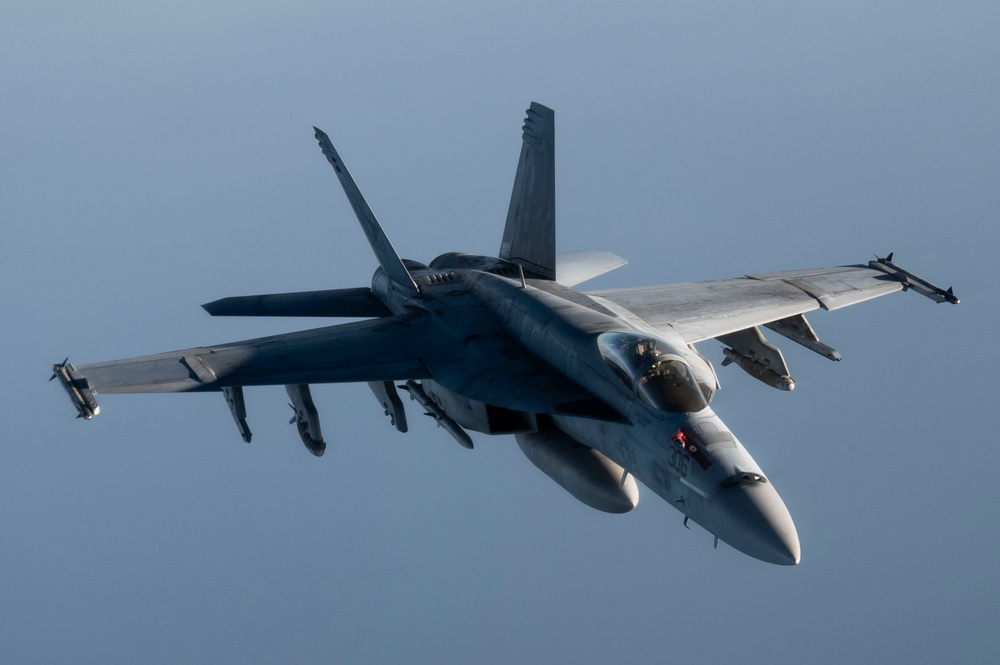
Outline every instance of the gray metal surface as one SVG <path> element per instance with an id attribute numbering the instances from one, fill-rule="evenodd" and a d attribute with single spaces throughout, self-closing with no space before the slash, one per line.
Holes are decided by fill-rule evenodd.
<path id="1" fill-rule="evenodd" d="M 406 290 L 415 293 L 419 291 L 382 228 L 326 133 L 314 126 L 315 136 L 324 155 L 333 168 L 372 248 L 381 266 L 392 280 Z"/>
<path id="2" fill-rule="evenodd" d="M 615 302 L 658 328 L 669 326 L 681 334 L 689 344 L 819 309 L 833 310 L 901 290 L 904 284 L 881 271 L 862 266 L 845 266 L 750 275 L 740 278 L 588 292 L 592 295 Z"/>
<path id="3" fill-rule="evenodd" d="M 522 145 L 500 250 L 498 256 L 523 266 L 526 271 L 543 279 L 556 280 L 555 219 L 554 114 L 552 110 L 533 101 L 526 113 L 523 130 Z"/>
<path id="4" fill-rule="evenodd" d="M 556 279 L 560 284 L 571 287 L 627 264 L 626 260 L 610 252 L 596 251 L 580 251 L 562 254 L 556 256 Z"/>
<path id="5" fill-rule="evenodd" d="M 391 312 L 375 297 L 370 288 L 358 288 L 228 297 L 201 305 L 211 316 L 263 316 L 286 317 L 340 317 L 363 318 L 388 316 Z"/>
<path id="6" fill-rule="evenodd" d="M 446 352 L 445 345 L 435 345 L 433 337 L 421 332 L 429 323 L 426 317 L 403 315 L 230 343 L 79 366 L 78 370 L 97 393 L 137 393 L 217 391 L 226 386 L 276 385 L 387 380 L 403 378 L 425 378 L 429 374 L 419 358 L 429 354 Z"/>

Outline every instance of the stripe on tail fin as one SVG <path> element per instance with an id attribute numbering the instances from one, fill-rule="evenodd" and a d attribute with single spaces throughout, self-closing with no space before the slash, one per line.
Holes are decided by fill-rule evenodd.
<path id="1" fill-rule="evenodd" d="M 526 113 L 522 146 L 500 251 L 498 257 L 517 263 L 534 276 L 552 280 L 556 279 L 555 237 L 554 111 L 533 101 Z"/>
<path id="2" fill-rule="evenodd" d="M 414 294 L 419 294 L 419 289 L 393 247 L 326 133 L 313 126 L 317 140 L 323 153 L 337 174 L 338 178 L 382 269 L 393 281 Z"/>

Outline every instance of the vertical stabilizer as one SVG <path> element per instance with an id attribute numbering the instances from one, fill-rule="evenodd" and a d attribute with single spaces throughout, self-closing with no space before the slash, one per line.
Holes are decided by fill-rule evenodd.
<path id="1" fill-rule="evenodd" d="M 500 251 L 499 257 L 521 265 L 529 274 L 554 281 L 556 275 L 555 244 L 555 183 L 554 160 L 554 111 L 533 101 L 526 113 L 522 146 Z"/>
<path id="2" fill-rule="evenodd" d="M 387 275 L 400 286 L 414 294 L 420 293 L 418 288 L 393 247 L 326 133 L 314 126 L 316 137 L 323 153 L 335 171 L 349 201 L 375 254 L 380 265 Z"/>

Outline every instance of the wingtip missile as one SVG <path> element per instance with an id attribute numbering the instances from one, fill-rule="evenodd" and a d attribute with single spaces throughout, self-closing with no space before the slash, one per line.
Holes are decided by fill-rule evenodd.
<path id="1" fill-rule="evenodd" d="M 66 357 L 62 363 L 55 363 L 52 365 L 53 369 L 53 374 L 49 377 L 48 381 L 50 382 L 58 377 L 58 368 L 65 368 L 68 363 L 68 357 Z"/>
<path id="2" fill-rule="evenodd" d="M 939 303 L 946 302 L 953 304 L 959 304 L 960 300 L 954 293 L 953 288 L 943 289 L 899 266 L 892 261 L 894 253 L 890 252 L 885 258 L 878 258 L 874 261 L 869 261 L 869 267 L 873 268 L 893 277 L 903 284 L 904 290 L 913 290 Z"/>
<path id="3" fill-rule="evenodd" d="M 100 413 L 100 408 L 96 400 L 94 391 L 87 380 L 66 358 L 62 363 L 52 365 L 53 373 L 49 380 L 57 378 L 69 396 L 78 413 L 77 417 L 89 420 Z"/>

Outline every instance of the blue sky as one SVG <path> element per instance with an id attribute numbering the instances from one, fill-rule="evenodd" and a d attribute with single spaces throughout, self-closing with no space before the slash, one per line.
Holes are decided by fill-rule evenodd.
<path id="1" fill-rule="evenodd" d="M 29 3 L 5 8 L 0 30 L 0 211 L 5 227 L 0 249 L 5 434 L 0 445 L 0 660 L 6 663 L 618 662 L 992 662 L 1000 654 L 994 362 L 1000 166 L 1000 62 L 995 35 L 1000 9 L 988 2 L 644 3 L 330 3 L 265 3 Z M 845 355 L 838 364 L 782 342 L 798 389 L 780 394 L 729 367 L 714 406 L 768 472 L 796 520 L 804 555 L 794 570 L 761 564 L 713 540 L 648 491 L 629 516 L 605 516 L 577 502 L 532 466 L 509 437 L 479 437 L 467 452 L 410 406 L 411 433 L 396 434 L 365 386 L 314 387 L 330 451 L 317 461 L 300 446 L 281 387 L 246 391 L 254 443 L 244 444 L 218 395 L 104 396 L 98 419 L 79 422 L 46 366 L 67 356 L 81 363 L 227 341 L 315 325 L 315 321 L 212 320 L 197 305 L 227 295 L 366 285 L 376 263 L 310 132 L 315 123 L 330 134 L 402 256 L 426 261 L 447 250 L 496 253 L 516 164 L 523 111 L 532 99 L 556 109 L 559 250 L 607 249 L 631 263 L 587 286 L 599 288 L 727 277 L 755 272 L 860 262 L 894 250 L 897 262 L 961 295 L 960 307 L 939 306 L 910 293 L 810 318 L 822 338 Z M 718 366 L 722 350 L 711 342 L 700 347 Z"/>

